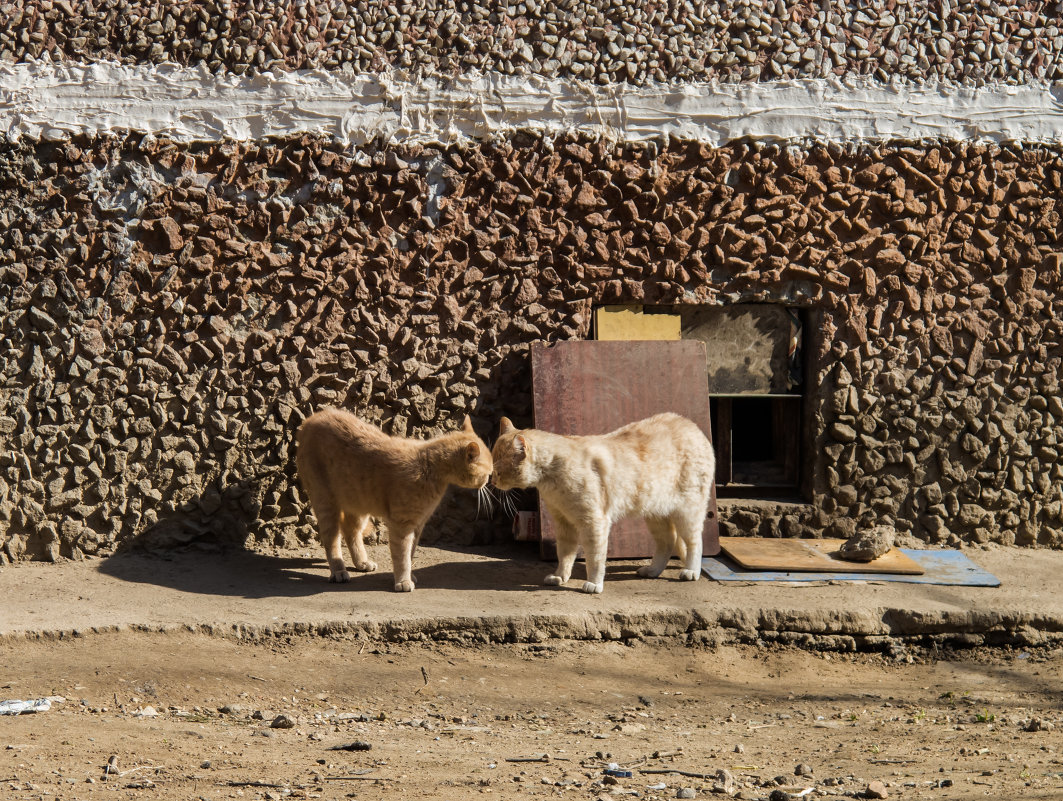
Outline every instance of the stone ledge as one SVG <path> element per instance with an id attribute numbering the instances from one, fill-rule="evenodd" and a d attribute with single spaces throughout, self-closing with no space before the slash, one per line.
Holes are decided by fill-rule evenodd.
<path id="1" fill-rule="evenodd" d="M 674 581 L 674 565 L 660 581 L 637 579 L 633 562 L 610 563 L 604 595 L 587 596 L 571 587 L 556 590 L 539 586 L 548 565 L 512 548 L 460 553 L 429 548 L 420 551 L 415 571 L 420 586 L 413 594 L 391 593 L 389 572 L 361 575 L 347 585 L 329 585 L 321 560 L 290 554 L 239 553 L 223 557 L 183 554 L 165 560 L 139 556 L 58 565 L 24 564 L 0 570 L 0 595 L 10 600 L 0 612 L 0 642 L 30 639 L 64 640 L 123 630 L 162 633 L 186 631 L 251 641 L 307 636 L 376 642 L 545 642 L 554 639 L 607 640 L 666 637 L 703 645 L 768 642 L 839 651 L 892 650 L 904 644 L 923 646 L 1047 646 L 1063 643 L 1063 602 L 1052 592 L 1063 563 L 1063 552 L 995 548 L 971 553 L 974 559 L 1001 578 L 1003 587 L 991 589 L 891 583 L 874 584 L 764 585 Z M 69 601 L 70 586 L 78 587 L 79 600 Z M 382 563 L 385 546 L 371 546 Z"/>
<path id="2" fill-rule="evenodd" d="M 934 620 L 920 619 L 901 609 L 886 609 L 879 619 L 846 619 L 830 623 L 809 614 L 763 611 L 753 620 L 736 610 L 706 617 L 697 613 L 626 615 L 606 614 L 469 618 L 426 618 L 376 623 L 358 623 L 345 620 L 289 622 L 263 625 L 224 623 L 95 626 L 88 629 L 0 631 L 0 641 L 61 641 L 124 631 L 164 634 L 186 632 L 253 642 L 292 637 L 316 637 L 384 643 L 424 642 L 477 643 L 542 643 L 550 640 L 621 641 L 649 638 L 678 638 L 695 645 L 749 644 L 767 642 L 824 650 L 850 652 L 891 650 L 901 645 L 957 648 L 1007 646 L 1041 647 L 1063 644 L 1063 617 L 1020 616 L 991 612 L 967 616 L 943 616 Z"/>

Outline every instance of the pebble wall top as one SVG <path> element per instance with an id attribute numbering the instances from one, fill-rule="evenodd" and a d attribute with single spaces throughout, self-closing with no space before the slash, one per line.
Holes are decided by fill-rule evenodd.
<path id="1" fill-rule="evenodd" d="M 572 78 L 595 82 L 752 81 L 859 74 L 886 81 L 895 79 L 1022 83 L 1063 78 L 1063 40 L 1057 3 L 980 0 L 886 0 L 868 3 L 794 1 L 620 0 L 535 0 L 471 3 L 434 0 L 407 2 L 284 0 L 280 2 L 176 2 L 172 0 L 6 0 L 0 4 L 0 60 L 22 61 L 44 57 L 82 61 L 115 60 L 127 63 L 202 65 L 213 71 L 247 72 L 315 68 L 381 72 L 393 70 L 450 75 L 474 71 Z"/>

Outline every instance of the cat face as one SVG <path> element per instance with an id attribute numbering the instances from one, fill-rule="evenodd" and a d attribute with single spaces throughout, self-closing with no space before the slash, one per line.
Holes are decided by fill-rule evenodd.
<path id="1" fill-rule="evenodd" d="M 484 487 L 487 483 L 491 475 L 493 467 L 492 456 L 484 443 L 474 432 L 470 419 L 466 414 L 461 434 L 464 438 L 461 454 L 462 463 L 455 477 L 455 482 L 463 487 L 477 489 Z"/>
<path id="2" fill-rule="evenodd" d="M 526 488 L 532 484 L 528 444 L 523 434 L 512 425 L 508 418 L 503 417 L 501 421 L 500 435 L 493 448 L 492 454 L 494 465 L 492 484 L 502 491 L 514 488 Z"/>

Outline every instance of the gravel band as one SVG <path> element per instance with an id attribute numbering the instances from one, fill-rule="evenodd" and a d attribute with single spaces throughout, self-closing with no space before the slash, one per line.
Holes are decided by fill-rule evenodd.
<path id="1" fill-rule="evenodd" d="M 69 0 L 10 0 L 0 3 L 0 61 L 24 61 L 46 57 L 79 61 L 116 60 L 125 63 L 204 65 L 210 70 L 243 73 L 270 70 L 349 68 L 359 73 L 397 70 L 448 76 L 473 71 L 581 79 L 598 83 L 701 80 L 762 81 L 784 78 L 815 78 L 854 73 L 886 81 L 893 79 L 1020 83 L 1063 78 L 1063 40 L 1058 21 L 1059 4 L 1047 2 L 993 2 L 989 0 L 905 0 L 867 4 L 831 3 L 680 0 L 620 2 L 573 0 L 488 3 L 422 2 L 264 2 L 198 2 L 107 0 L 92 3 Z"/>
<path id="2" fill-rule="evenodd" d="M 1063 360 L 1058 194 L 1063 183 L 1063 155 L 1057 148 L 955 144 L 790 148 L 757 145 L 625 144 L 519 135 L 486 145 L 345 150 L 310 135 L 276 142 L 183 145 L 142 136 L 3 146 L 0 153 L 0 538 L 6 557 L 97 554 L 134 541 L 168 546 L 200 539 L 296 543 L 313 533 L 295 484 L 292 443 L 295 426 L 315 408 L 340 403 L 395 433 L 421 436 L 455 426 L 467 412 L 486 436 L 504 413 L 521 425 L 532 421 L 527 348 L 534 341 L 588 337 L 592 303 L 774 302 L 809 309 L 809 465 L 812 502 L 760 518 L 742 509 L 722 523 L 726 533 L 766 526 L 791 537 L 819 532 L 847 538 L 856 526 L 887 525 L 931 543 L 1063 544 L 1061 364 Z M 435 517 L 426 536 L 452 542 L 509 537 L 505 521 L 476 520 L 473 494 L 454 492 Z"/>

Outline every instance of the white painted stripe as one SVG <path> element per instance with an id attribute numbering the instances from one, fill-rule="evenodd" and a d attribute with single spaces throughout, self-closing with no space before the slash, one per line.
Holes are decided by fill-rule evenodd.
<path id="1" fill-rule="evenodd" d="M 0 64 L 0 132 L 13 142 L 22 137 L 62 138 L 74 134 L 97 134 L 128 129 L 185 140 L 253 139 L 308 131 L 322 133 L 348 144 L 361 144 L 379 135 L 388 141 L 456 141 L 524 128 L 547 132 L 573 131 L 631 140 L 645 140 L 664 135 L 719 144 L 738 138 L 856 142 L 873 140 L 944 138 L 1001 142 L 1010 140 L 1063 142 L 1063 108 L 1060 85 L 1040 84 L 975 88 L 946 84 L 882 84 L 860 79 L 832 80 L 817 79 L 765 83 L 660 85 L 643 88 L 488 74 L 410 83 L 395 77 L 319 71 L 267 74 L 246 78 L 172 66 L 125 66 L 105 61 L 87 65 L 40 62 L 33 64 Z"/>

